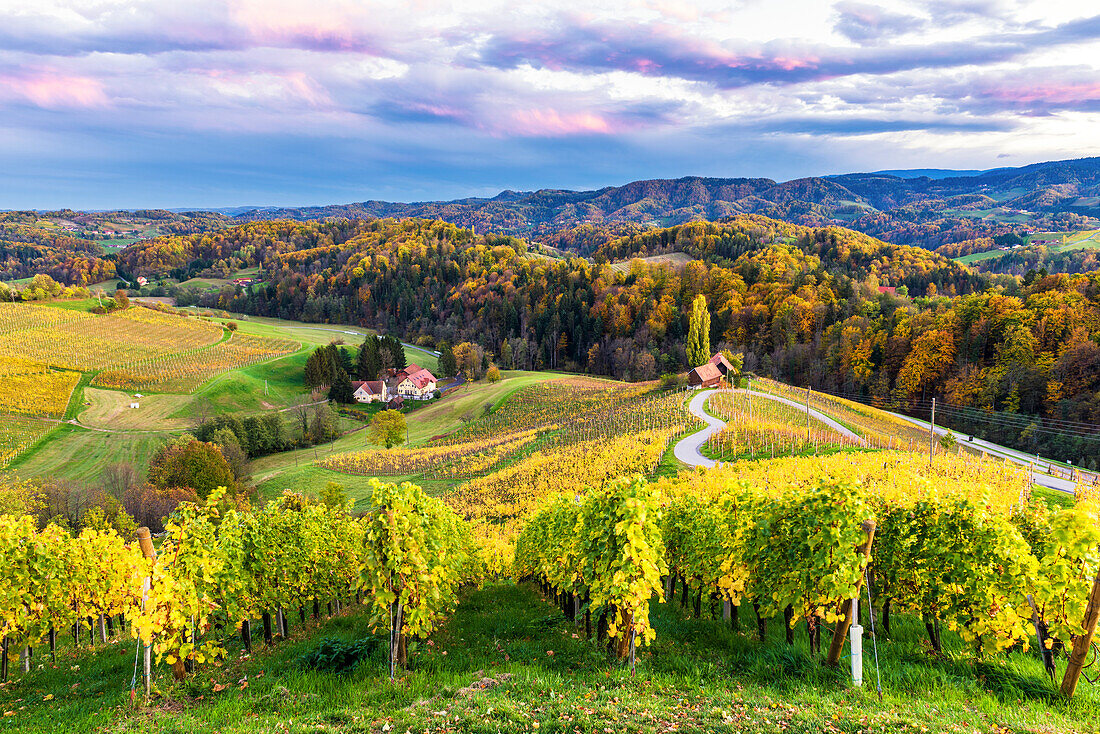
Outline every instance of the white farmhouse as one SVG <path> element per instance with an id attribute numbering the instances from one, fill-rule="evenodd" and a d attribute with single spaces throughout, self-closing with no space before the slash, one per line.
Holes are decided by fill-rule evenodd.
<path id="1" fill-rule="evenodd" d="M 381 380 L 373 381 L 352 381 L 353 393 L 355 400 L 360 403 L 382 402 L 386 402 L 388 398 L 388 392 L 385 382 Z"/>

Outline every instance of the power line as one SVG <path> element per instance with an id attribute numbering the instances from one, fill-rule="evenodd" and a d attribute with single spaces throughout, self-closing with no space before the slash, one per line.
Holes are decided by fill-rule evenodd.
<path id="1" fill-rule="evenodd" d="M 937 410 L 957 419 L 995 424 L 999 427 L 1027 430 L 1033 433 L 1094 441 L 1100 441 L 1100 426 L 1081 422 L 1048 419 L 1038 416 L 989 411 L 936 401 Z M 895 398 L 885 401 L 885 407 L 901 410 L 924 413 L 930 412 L 931 401 L 908 399 L 899 400 Z M 878 408 L 874 401 L 867 396 L 843 392 L 833 393 L 818 389 L 818 393 L 852 401 Z M 1063 426 L 1047 424 L 1065 424 Z"/>

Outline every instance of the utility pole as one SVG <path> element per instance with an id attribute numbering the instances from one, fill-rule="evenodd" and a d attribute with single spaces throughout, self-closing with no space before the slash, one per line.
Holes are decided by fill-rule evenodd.
<path id="1" fill-rule="evenodd" d="M 806 412 L 806 441 L 810 442 L 810 398 L 811 388 L 807 385 L 806 392 L 806 402 L 805 406 Z"/>
<path id="2" fill-rule="evenodd" d="M 929 447 L 929 465 L 932 466 L 932 457 L 934 448 L 935 426 L 935 410 L 936 400 L 933 396 L 932 400 L 931 413 Z"/>

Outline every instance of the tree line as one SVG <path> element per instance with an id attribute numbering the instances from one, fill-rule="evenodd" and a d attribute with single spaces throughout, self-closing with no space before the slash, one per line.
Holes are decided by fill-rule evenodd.
<path id="1" fill-rule="evenodd" d="M 577 257 L 529 257 L 526 244 L 513 238 L 478 235 L 442 222 L 381 220 L 328 223 L 259 223 L 174 243 L 165 257 L 152 256 L 152 243 L 142 244 L 146 265 L 166 258 L 177 265 L 194 256 L 231 256 L 263 266 L 264 282 L 249 289 L 228 288 L 198 297 L 202 306 L 308 321 L 358 324 L 436 346 L 470 344 L 482 350 L 482 365 L 494 362 L 503 368 L 577 370 L 630 379 L 649 379 L 688 368 L 687 341 L 692 302 L 702 294 L 708 303 L 710 345 L 744 355 L 745 369 L 793 383 L 883 401 L 939 399 L 980 410 L 1009 411 L 1061 420 L 1100 423 L 1100 381 L 1092 365 L 1100 348 L 1100 273 L 1016 276 L 978 273 L 928 250 L 884 243 L 839 227 L 809 228 L 756 216 L 720 223 L 695 223 L 644 232 L 629 231 L 596 245 L 600 263 Z M 1048 434 L 1036 431 L 1015 440 L 1032 451 L 1054 445 Z M 642 258 L 679 251 L 695 258 L 681 266 Z M 1061 450 L 1063 459 L 1087 460 L 1091 453 L 1078 444 Z"/>

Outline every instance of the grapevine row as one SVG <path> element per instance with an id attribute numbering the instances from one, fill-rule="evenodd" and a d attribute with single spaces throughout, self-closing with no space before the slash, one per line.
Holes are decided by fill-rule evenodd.
<path id="1" fill-rule="evenodd" d="M 57 629 L 94 625 L 96 620 L 123 615 L 137 637 L 182 676 L 185 668 L 224 654 L 224 630 L 239 629 L 250 646 L 251 620 L 262 614 L 269 637 L 271 613 L 275 613 L 279 631 L 285 634 L 288 611 L 297 608 L 304 619 L 307 605 L 362 597 L 374 622 L 388 628 L 393 617 L 403 620 L 392 629 L 396 664 L 404 664 L 405 636 L 428 636 L 454 602 L 460 584 L 477 579 L 482 571 L 481 556 L 469 527 L 442 503 L 410 484 L 383 484 L 374 480 L 369 508 L 357 518 L 289 494 L 259 510 L 242 512 L 227 506 L 223 492 L 213 492 L 204 504 L 182 504 L 166 524 L 166 535 L 155 558 L 108 528 L 88 528 L 75 536 L 52 524 L 39 532 L 32 517 L 0 516 L 0 554 L 6 561 L 0 576 L 0 634 L 10 651 L 33 645 Z"/>

